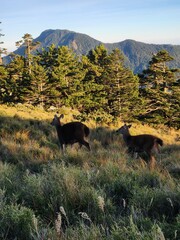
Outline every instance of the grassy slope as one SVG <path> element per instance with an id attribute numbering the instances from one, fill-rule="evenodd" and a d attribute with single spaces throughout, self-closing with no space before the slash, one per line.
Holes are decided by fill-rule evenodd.
<path id="1" fill-rule="evenodd" d="M 91 154 L 83 148 L 78 151 L 76 144 L 71 150 L 70 146 L 63 157 L 59 151 L 57 138 L 55 130 L 49 125 L 53 116 L 52 112 L 47 113 L 42 110 L 27 106 L 9 107 L 0 105 L 0 202 L 1 206 L 0 213 L 0 239 L 12 239 L 16 236 L 20 239 L 41 239 L 43 235 L 47 238 L 54 239 L 97 239 L 163 239 L 163 235 L 168 239 L 179 239 L 180 218 L 178 214 L 180 209 L 179 173 L 180 147 L 178 140 L 180 132 L 162 127 L 157 129 L 146 126 L 133 124 L 131 134 L 150 133 L 161 137 L 165 143 L 160 156 L 157 156 L 157 166 L 155 172 L 150 172 L 146 166 L 142 165 L 141 161 L 129 158 L 126 154 L 124 144 L 120 136 L 115 135 L 113 131 L 116 127 L 97 127 L 90 121 L 86 123 L 91 129 L 90 143 L 92 148 Z M 78 113 L 63 109 L 65 116 L 65 121 L 71 121 L 73 115 Z"/>

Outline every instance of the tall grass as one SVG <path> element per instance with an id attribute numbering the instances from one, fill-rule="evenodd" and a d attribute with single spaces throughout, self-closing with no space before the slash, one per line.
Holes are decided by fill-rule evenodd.
<path id="1" fill-rule="evenodd" d="M 66 152 L 63 156 L 59 149 L 57 136 L 55 130 L 50 124 L 53 114 L 27 106 L 9 107 L 1 105 L 0 110 L 0 215 L 0 239 L 29 239 L 67 239 L 71 240 L 88 239 L 96 240 L 105 239 L 142 239 L 146 240 L 171 239 L 180 239 L 180 194 L 179 173 L 180 147 L 177 136 L 180 132 L 162 127 L 158 129 L 147 126 L 133 125 L 132 134 L 147 133 L 155 134 L 163 139 L 165 143 L 160 156 L 157 156 L 157 162 L 156 169 L 152 172 L 138 159 L 132 159 L 126 153 L 126 149 L 121 137 L 115 134 L 115 127 L 97 126 L 90 121 L 86 124 L 92 128 L 89 140 L 92 149 L 89 153 L 84 147 L 78 150 L 78 146 L 68 147 Z M 63 109 L 64 113 L 69 114 L 69 110 Z M 72 114 L 70 114 L 68 121 L 72 120 Z"/>

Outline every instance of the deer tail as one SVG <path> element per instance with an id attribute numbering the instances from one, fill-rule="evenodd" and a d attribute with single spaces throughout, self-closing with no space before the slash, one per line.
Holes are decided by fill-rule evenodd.
<path id="1" fill-rule="evenodd" d="M 88 127 L 86 126 L 84 126 L 84 130 L 85 136 L 86 138 L 90 133 L 90 131 Z"/>

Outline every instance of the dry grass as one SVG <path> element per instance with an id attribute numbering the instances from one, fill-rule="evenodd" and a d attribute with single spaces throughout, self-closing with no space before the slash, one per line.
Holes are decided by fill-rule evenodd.
<path id="1" fill-rule="evenodd" d="M 1 195 L 5 194 L 4 199 L 12 199 L 13 205 L 17 203 L 25 205 L 35 214 L 29 221 L 34 223 L 35 239 L 45 239 L 44 231 L 47 239 L 87 239 L 87 233 L 90 239 L 108 239 L 110 232 L 115 235 L 111 239 L 120 239 L 116 236 L 122 236 L 123 239 L 135 239 L 142 234 L 140 239 L 152 239 L 154 222 L 161 221 L 148 219 L 149 209 L 156 213 L 160 211 L 159 216 L 170 212 L 175 215 L 169 203 L 178 204 L 177 182 L 179 174 L 178 172 L 180 159 L 180 145 L 178 141 L 180 132 L 166 127 L 153 128 L 147 125 L 133 124 L 130 130 L 132 135 L 147 133 L 155 135 L 163 139 L 164 143 L 161 153 L 157 158 L 157 165 L 154 172 L 150 172 L 146 164 L 139 159 L 133 159 L 126 154 L 126 147 L 121 136 L 114 131 L 124 123 L 119 122 L 117 126 L 98 126 L 91 120 L 85 123 L 92 129 L 88 140 L 91 146 L 92 151 L 88 152 L 83 146 L 79 151 L 77 145 L 69 146 L 64 156 L 60 151 L 56 131 L 50 124 L 55 112 L 46 112 L 40 109 L 27 106 L 9 107 L 0 104 L 0 121 L 1 125 L 0 134 L 0 165 L 2 192 L 0 188 L 0 201 L 5 201 Z M 61 109 L 65 115 L 64 122 L 73 120 L 73 113 L 68 109 Z M 143 237 L 143 231 L 151 237 Z M 18 207 L 15 212 L 19 213 Z"/>
<path id="2" fill-rule="evenodd" d="M 92 151 L 89 155 L 83 147 L 80 151 L 80 155 L 75 144 L 71 150 L 70 146 L 67 151 L 70 154 L 62 157 L 59 151 L 58 142 L 55 129 L 50 126 L 50 122 L 53 118 L 54 112 L 46 112 L 40 109 L 27 105 L 10 106 L 0 105 L 0 115 L 5 118 L 3 123 L 3 127 L 0 132 L 1 140 L 1 150 L 7 158 L 11 159 L 14 155 L 15 162 L 47 162 L 56 159 L 64 160 L 68 165 L 73 163 L 88 168 L 95 165 L 99 167 L 105 165 L 110 161 L 118 165 L 121 169 L 125 169 L 127 166 L 139 164 L 141 167 L 144 166 L 141 162 L 137 160 L 133 162 L 126 154 L 126 147 L 121 136 L 116 134 L 115 130 L 120 127 L 123 123 L 119 122 L 117 126 L 100 126 L 95 128 L 96 124 L 90 120 L 86 123 L 91 129 L 91 133 L 88 140 L 90 143 Z M 179 143 L 180 129 L 179 131 L 162 126 L 157 128 L 153 128 L 147 125 L 133 124 L 130 130 L 132 135 L 134 135 L 146 133 L 155 135 L 163 140 L 164 144 L 162 148 L 161 154 L 158 158 L 158 162 L 164 166 L 173 167 L 179 167 L 180 141 Z M 64 122 L 72 121 L 74 115 L 79 113 L 76 111 L 71 111 L 67 108 L 63 108 L 62 111 L 65 115 Z M 44 131 L 46 134 L 42 135 Z"/>
<path id="3" fill-rule="evenodd" d="M 55 112 L 47 112 L 43 110 L 40 108 L 35 108 L 29 105 L 21 105 L 13 106 L 0 105 L 0 115 L 6 117 L 18 117 L 22 119 L 28 119 L 47 121 L 51 121 Z M 162 138 L 163 139 L 165 144 L 176 144 L 180 145 L 180 130 L 177 130 L 163 126 L 159 126 L 156 128 L 151 127 L 147 125 L 136 124 L 132 124 L 131 132 L 132 134 L 133 135 L 146 133 L 155 135 Z M 65 114 L 65 117 L 63 121 L 65 123 L 74 120 L 72 116 L 76 116 L 79 114 L 78 111 L 66 108 L 62 108 L 61 113 Z M 109 137 L 111 133 L 110 131 L 115 129 L 124 124 L 120 120 L 116 127 L 112 125 L 110 126 L 105 125 L 105 124 L 100 127 L 105 128 L 107 129 L 106 134 L 108 136 L 101 136 L 106 138 L 104 139 L 108 141 L 109 141 Z M 86 122 L 89 127 L 93 129 L 93 128 L 97 127 L 96 123 L 91 120 L 90 120 Z"/>

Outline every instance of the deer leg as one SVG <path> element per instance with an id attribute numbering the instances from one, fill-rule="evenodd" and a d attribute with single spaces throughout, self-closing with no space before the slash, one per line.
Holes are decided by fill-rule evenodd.
<path id="1" fill-rule="evenodd" d="M 126 150 L 127 154 L 128 154 L 133 158 L 135 153 L 133 148 L 129 147 L 128 146 L 127 152 Z"/>
<path id="2" fill-rule="evenodd" d="M 63 144 L 60 143 L 60 149 L 63 153 Z"/>
<path id="3" fill-rule="evenodd" d="M 156 161 L 155 158 L 151 152 L 152 151 L 148 152 L 147 153 L 149 157 L 149 167 L 150 171 L 153 171 L 154 170 Z"/>
<path id="4" fill-rule="evenodd" d="M 89 143 L 84 140 L 80 140 L 79 143 L 80 145 L 84 145 L 89 151 L 91 150 L 90 147 Z"/>
<path id="5" fill-rule="evenodd" d="M 154 170 L 156 161 L 154 155 L 153 157 L 152 149 L 147 151 L 146 152 L 146 153 L 148 157 L 148 161 L 149 165 L 148 163 L 149 167 L 149 170 L 152 171 Z"/>
<path id="6" fill-rule="evenodd" d="M 154 156 L 151 156 L 150 163 L 150 165 L 149 166 L 151 171 L 155 169 L 155 165 L 156 161 Z"/>
<path id="7" fill-rule="evenodd" d="M 142 157 L 143 152 L 141 151 L 136 152 L 134 153 L 138 156 L 136 157 L 139 157 L 141 167 L 144 169 L 147 165 L 147 163 L 143 156 Z"/>
<path id="8" fill-rule="evenodd" d="M 152 149 L 154 153 L 155 152 L 156 153 L 160 153 L 160 151 L 159 146 L 157 142 L 155 142 Z"/>
<path id="9" fill-rule="evenodd" d="M 138 152 L 134 152 L 133 155 L 135 159 L 137 159 L 139 155 Z"/>
<path id="10" fill-rule="evenodd" d="M 60 143 L 60 150 L 62 153 L 63 155 L 65 153 L 66 149 L 66 145 L 62 143 L 61 145 Z"/>
<path id="11" fill-rule="evenodd" d="M 81 150 L 82 144 L 80 143 L 78 143 L 79 147 L 78 145 L 77 152 L 80 148 Z"/>

